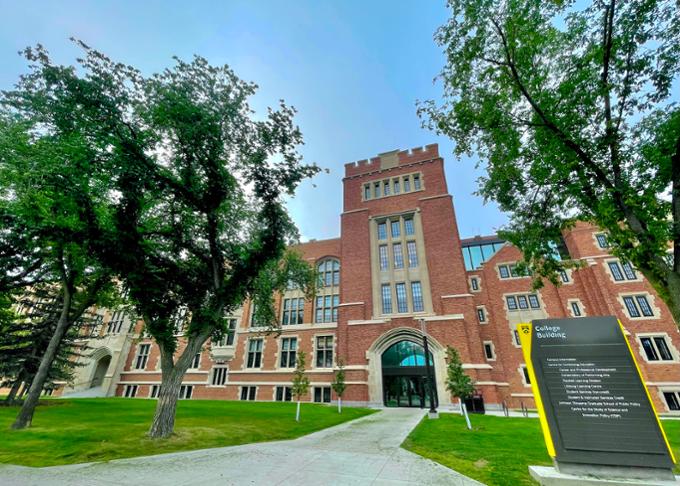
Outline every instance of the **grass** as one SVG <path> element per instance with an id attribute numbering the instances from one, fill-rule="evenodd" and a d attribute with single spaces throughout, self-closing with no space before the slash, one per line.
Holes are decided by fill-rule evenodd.
<path id="1" fill-rule="evenodd" d="M 179 402 L 174 437 L 158 441 L 145 436 L 156 404 L 155 400 L 112 398 L 45 400 L 36 411 L 32 428 L 18 431 L 9 429 L 18 411 L 17 407 L 0 407 L 0 462 L 29 466 L 48 466 L 108 460 L 173 452 L 294 438 L 373 413 L 372 410 L 346 407 L 340 415 L 335 407 L 306 403 L 302 404 L 300 424 L 295 422 L 295 403 L 191 400 Z"/>
<path id="2" fill-rule="evenodd" d="M 467 431 L 462 416 L 442 413 L 439 420 L 430 420 L 426 418 L 412 431 L 402 445 L 406 449 L 437 462 L 488 485 L 537 485 L 528 474 L 528 465 L 551 465 L 537 419 L 513 418 L 479 415 L 471 416 L 474 431 Z M 676 458 L 680 458 L 680 421 L 663 421 L 664 428 L 673 448 Z"/>

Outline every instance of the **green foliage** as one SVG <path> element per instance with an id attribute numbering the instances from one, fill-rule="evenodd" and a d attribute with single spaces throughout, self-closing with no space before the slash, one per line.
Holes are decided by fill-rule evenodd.
<path id="1" fill-rule="evenodd" d="M 470 377 L 466 375 L 463 369 L 459 354 L 456 349 L 448 345 L 446 350 L 447 360 L 446 388 L 453 396 L 464 400 L 469 397 L 474 393 L 474 386 Z"/>
<path id="2" fill-rule="evenodd" d="M 338 397 L 342 398 L 346 389 L 344 362 L 342 359 L 339 359 L 337 364 L 338 370 L 335 372 L 334 379 L 331 384 L 332 388 Z"/>
<path id="3" fill-rule="evenodd" d="M 456 154 L 478 154 L 486 175 L 480 179 L 479 193 L 487 200 L 493 200 L 513 218 L 501 234 L 523 251 L 527 265 L 533 269 L 537 288 L 547 279 L 556 284 L 555 272 L 574 263 L 556 258 L 554 248 L 560 244 L 562 233 L 579 219 L 593 222 L 609 232 L 615 254 L 632 262 L 651 280 L 671 306 L 676 318 L 680 318 L 680 253 L 671 264 L 665 257 L 670 240 L 680 252 L 680 155 L 680 109 L 670 96 L 680 70 L 680 9 L 674 0 L 635 2 L 595 2 L 583 9 L 572 2 L 450 0 L 451 18 L 436 32 L 435 40 L 445 51 L 447 62 L 440 76 L 444 91 L 444 102 L 420 102 L 418 110 L 427 126 L 456 140 Z"/>
<path id="4" fill-rule="evenodd" d="M 298 402 L 304 395 L 307 394 L 310 384 L 309 378 L 305 375 L 306 358 L 306 354 L 302 351 L 297 352 L 296 367 L 293 374 L 292 387 L 292 394 Z"/>

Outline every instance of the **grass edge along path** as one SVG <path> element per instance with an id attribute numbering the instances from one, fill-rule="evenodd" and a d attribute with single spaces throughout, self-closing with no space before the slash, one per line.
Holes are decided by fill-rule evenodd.
<path id="1" fill-rule="evenodd" d="M 552 461 L 548 455 L 537 418 L 511 418 L 483 415 L 471 415 L 474 431 L 467 431 L 463 417 L 456 414 L 441 413 L 439 420 L 423 419 L 402 443 L 403 448 L 439 463 L 467 476 L 490 486 L 523 485 L 535 485 L 528 472 L 528 465 L 551 465 Z M 680 420 L 666 420 L 662 422 L 676 457 L 680 457 Z"/>
<path id="2" fill-rule="evenodd" d="M 295 404 L 288 402 L 267 402 L 208 400 L 183 400 L 178 403 L 175 435 L 168 439 L 151 439 L 146 436 L 156 404 L 156 400 L 115 398 L 46 399 L 36 411 L 32 427 L 25 430 L 9 430 L 10 425 L 16 416 L 19 407 L 0 407 L 0 463 L 39 467 L 101 461 L 269 441 L 292 439 L 374 413 L 374 410 L 348 407 L 339 415 L 335 406 L 309 403 L 302 404 L 301 422 L 295 423 Z"/>

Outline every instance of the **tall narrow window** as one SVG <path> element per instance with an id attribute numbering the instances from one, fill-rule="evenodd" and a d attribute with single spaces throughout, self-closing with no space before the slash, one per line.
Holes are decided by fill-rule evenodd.
<path id="1" fill-rule="evenodd" d="M 506 299 L 508 310 L 517 310 L 517 301 L 515 297 L 513 296 L 507 296 Z"/>
<path id="2" fill-rule="evenodd" d="M 624 277 L 618 262 L 608 262 L 608 265 L 613 277 L 615 281 L 623 281 Z"/>
<path id="3" fill-rule="evenodd" d="M 390 195 L 391 189 L 389 180 L 383 182 L 383 194 L 386 196 Z"/>
<path id="4" fill-rule="evenodd" d="M 225 366 L 217 366 L 213 368 L 212 378 L 212 382 L 211 382 L 213 386 L 224 386 L 226 383 L 228 372 L 228 368 Z"/>
<path id="5" fill-rule="evenodd" d="M 395 195 L 399 194 L 401 192 L 400 189 L 400 183 L 399 179 L 394 179 L 393 182 L 393 191 Z"/>
<path id="6" fill-rule="evenodd" d="M 527 385 L 531 385 L 531 381 L 530 376 L 527 369 L 526 365 L 522 365 L 521 367 L 524 380 L 524 383 Z"/>
<path id="7" fill-rule="evenodd" d="M 292 399 L 292 388 L 289 386 L 277 386 L 276 389 L 276 393 L 275 400 L 278 401 L 291 401 Z"/>
<path id="8" fill-rule="evenodd" d="M 486 360 L 495 360 L 495 356 L 493 343 L 489 342 L 484 342 L 484 348 L 485 356 Z"/>
<path id="9" fill-rule="evenodd" d="M 201 357 L 201 353 L 196 353 L 191 363 L 190 368 L 194 369 L 198 369 L 200 366 Z"/>
<path id="10" fill-rule="evenodd" d="M 411 286 L 413 306 L 413 312 L 421 312 L 424 310 L 424 306 L 422 290 L 421 283 L 418 281 L 414 282 L 411 282 Z"/>
<path id="11" fill-rule="evenodd" d="M 517 296 L 518 305 L 520 309 L 528 309 L 529 306 L 528 305 L 527 297 L 523 295 L 518 295 L 520 296 Z"/>
<path id="12" fill-rule="evenodd" d="M 382 306 L 382 310 L 383 314 L 388 314 L 392 313 L 392 308 L 391 289 L 389 284 L 383 284 L 381 287 Z"/>
<path id="13" fill-rule="evenodd" d="M 606 236 L 604 233 L 600 233 L 595 235 L 598 243 L 598 246 L 602 249 L 610 248 L 608 247 L 610 246 Z"/>
<path id="14" fill-rule="evenodd" d="M 261 366 L 262 353 L 263 343 L 263 339 L 260 338 L 256 339 L 250 339 L 248 345 L 247 368 L 260 368 Z"/>
<path id="15" fill-rule="evenodd" d="M 408 311 L 407 299 L 406 294 L 406 287 L 404 283 L 397 283 L 395 286 L 397 302 L 397 312 L 404 313 Z"/>
<path id="16" fill-rule="evenodd" d="M 680 411 L 680 391 L 668 391 L 663 393 L 664 398 L 670 411 Z"/>
<path id="17" fill-rule="evenodd" d="M 333 368 L 333 336 L 321 336 L 316 338 L 316 368 Z"/>
<path id="18" fill-rule="evenodd" d="M 420 177 L 419 175 L 415 175 L 413 176 L 414 190 L 416 190 L 416 191 L 421 189 L 421 182 Z"/>
<path id="19" fill-rule="evenodd" d="M 379 248 L 379 255 L 380 269 L 383 270 L 387 270 L 389 265 L 388 254 L 388 250 L 387 245 L 380 245 Z"/>
<path id="20" fill-rule="evenodd" d="M 580 307 L 578 302 L 571 302 L 572 314 L 573 312 L 574 317 L 579 317 L 582 315 Z"/>
<path id="21" fill-rule="evenodd" d="M 396 269 L 400 269 L 404 266 L 402 246 L 400 242 L 393 244 L 394 267 Z"/>
<path id="22" fill-rule="evenodd" d="M 304 298 L 295 298 L 291 299 L 284 299 L 283 304 L 283 308 L 282 325 L 288 325 L 301 324 L 303 323 L 304 309 Z"/>
<path id="23" fill-rule="evenodd" d="M 369 200 L 371 196 L 370 187 L 369 185 L 365 185 L 364 188 L 364 198 L 365 200 Z"/>
<path id="24" fill-rule="evenodd" d="M 409 264 L 409 268 L 414 268 L 418 266 L 418 259 L 416 245 L 416 241 L 408 241 L 407 244 L 407 249 Z"/>
<path id="25" fill-rule="evenodd" d="M 649 317 L 654 315 L 646 297 L 641 295 L 640 296 L 636 296 L 636 299 L 641 311 L 643 315 Z"/>
<path id="26" fill-rule="evenodd" d="M 479 289 L 479 284 L 478 279 L 477 277 L 473 277 L 470 279 L 471 285 L 471 287 L 473 291 L 478 291 Z"/>
<path id="27" fill-rule="evenodd" d="M 408 236 L 413 236 L 415 233 L 414 222 L 413 218 L 404 218 L 404 226 L 405 234 Z"/>
<path id="28" fill-rule="evenodd" d="M 635 317 L 640 317 L 640 313 L 634 300 L 633 297 L 626 296 L 628 297 L 623 297 L 623 300 L 626 307 L 630 316 L 630 317 L 637 318 Z"/>
<path id="29" fill-rule="evenodd" d="M 243 400 L 247 400 L 252 401 L 256 399 L 257 387 L 255 386 L 244 386 L 241 388 L 241 392 L 240 399 Z"/>
<path id="30" fill-rule="evenodd" d="M 410 178 L 409 176 L 405 176 L 403 180 L 404 192 L 410 192 L 411 190 Z"/>
<path id="31" fill-rule="evenodd" d="M 395 221 L 391 221 L 391 234 L 392 238 L 396 238 L 400 237 L 401 231 L 400 222 L 401 221 L 397 220 Z"/>
<path id="32" fill-rule="evenodd" d="M 379 198 L 380 196 L 380 183 L 378 182 L 377 181 L 374 185 L 374 196 L 375 198 Z"/>
<path id="33" fill-rule="evenodd" d="M 294 368 L 296 364 L 297 338 L 281 338 L 281 344 L 280 367 L 283 368 Z"/>
<path id="34" fill-rule="evenodd" d="M 387 224 L 384 222 L 380 222 L 382 223 L 378 223 L 377 227 L 378 231 L 378 238 L 379 240 L 383 240 L 387 239 Z"/>
<path id="35" fill-rule="evenodd" d="M 136 397 L 138 389 L 138 385 L 125 385 L 124 393 L 124 397 L 128 398 L 132 398 Z"/>
<path id="36" fill-rule="evenodd" d="M 528 297 L 529 303 L 531 308 L 534 309 L 540 309 L 540 304 L 537 295 L 533 294 L 529 294 Z"/>
<path id="37" fill-rule="evenodd" d="M 478 307 L 477 309 L 478 319 L 480 323 L 485 323 L 486 321 L 486 315 L 485 311 L 483 307 Z"/>
<path id="38" fill-rule="evenodd" d="M 621 264 L 625 275 L 628 280 L 635 280 L 637 279 L 637 275 L 630 262 L 626 262 Z"/>
<path id="39" fill-rule="evenodd" d="M 150 350 L 150 344 L 140 344 L 138 348 L 138 352 L 135 361 L 135 369 L 145 369 L 147 364 Z"/>

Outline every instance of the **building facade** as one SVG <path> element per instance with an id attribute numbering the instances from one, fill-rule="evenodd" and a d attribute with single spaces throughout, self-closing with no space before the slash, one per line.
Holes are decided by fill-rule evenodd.
<path id="1" fill-rule="evenodd" d="M 610 254 L 605 233 L 583 222 L 564 235 L 563 254 L 584 264 L 579 269 L 563 272 L 561 286 L 548 285 L 535 292 L 530 277 L 521 275 L 514 266 L 522 257 L 517 249 L 494 236 L 461 239 L 437 144 L 405 151 L 395 151 L 346 165 L 340 238 L 301 244 L 298 248 L 319 271 L 320 279 L 317 295 L 309 302 L 299 289 L 291 288 L 275 299 L 281 326 L 280 335 L 267 334 L 253 319 L 249 302 L 228 319 L 233 333 L 219 342 L 208 343 L 187 372 L 180 395 L 183 399 L 288 400 L 296 354 L 302 350 L 308 355 L 309 401 L 330 402 L 337 398 L 329 387 L 340 360 L 345 365 L 347 388 L 343 401 L 358 405 L 427 406 L 423 333 L 427 334 L 436 385 L 436 399 L 441 407 L 452 405 L 444 384 L 446 346 L 456 347 L 477 391 L 473 406 L 489 408 L 535 406 L 514 325 L 535 319 L 603 315 L 613 315 L 622 321 L 659 413 L 680 414 L 680 335 L 668 309 L 639 271 Z M 96 394 L 148 398 L 157 396 L 161 379 L 158 348 L 142 332 L 142 324 L 106 311 L 100 332 L 105 340 L 93 341 L 94 354 L 90 364 L 80 370 L 79 388 L 62 390 L 66 394 Z M 178 332 L 183 318 L 178 316 Z"/>

